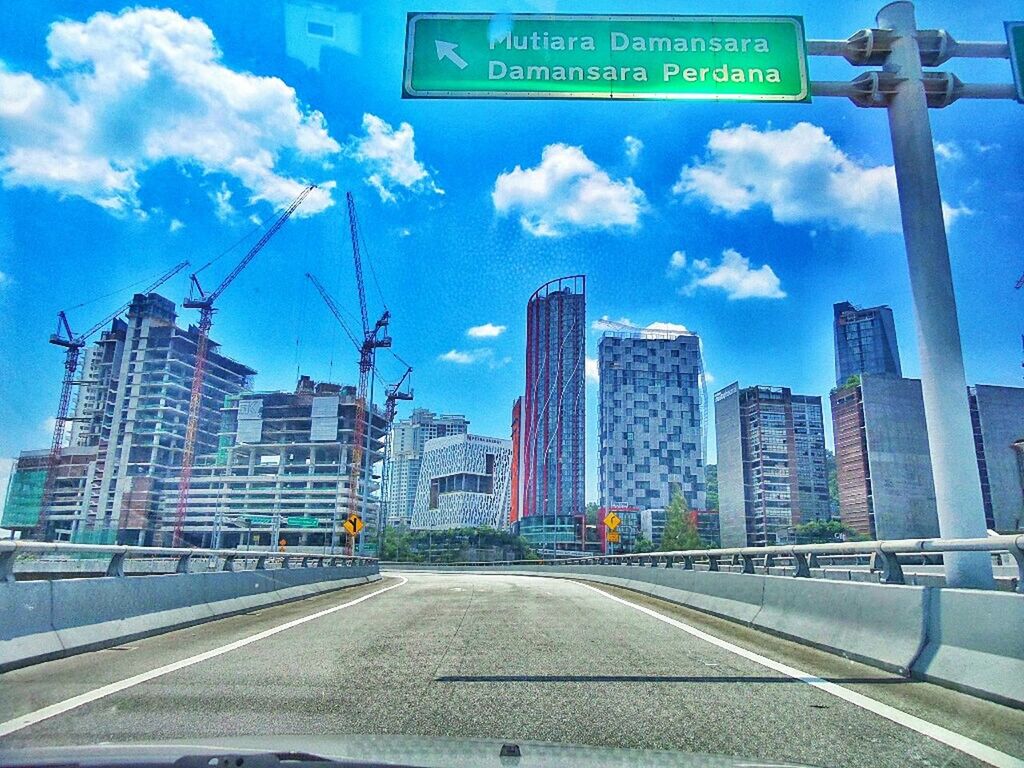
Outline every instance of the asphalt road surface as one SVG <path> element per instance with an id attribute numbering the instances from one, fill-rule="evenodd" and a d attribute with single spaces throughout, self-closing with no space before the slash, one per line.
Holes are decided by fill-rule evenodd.
<path id="1" fill-rule="evenodd" d="M 1024 712 L 903 678 L 634 593 L 554 579 L 489 575 L 411 573 L 389 575 L 381 582 L 226 619 L 0 675 L 0 743 L 6 745 L 86 744 L 271 734 L 405 734 L 452 737 L 485 737 L 718 754 L 832 766 L 938 766 L 987 764 L 969 753 L 991 748 L 988 764 L 1013 765 L 1024 756 Z M 799 679 L 806 673 L 834 683 L 832 692 Z M 778 663 L 800 670 L 796 676 L 779 671 Z"/>

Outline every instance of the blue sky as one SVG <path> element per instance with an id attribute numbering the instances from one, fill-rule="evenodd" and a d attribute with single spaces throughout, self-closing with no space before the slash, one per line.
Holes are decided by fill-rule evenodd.
<path id="1" fill-rule="evenodd" d="M 512 402 L 524 386 L 525 300 L 540 283 L 563 274 L 588 274 L 588 317 L 681 324 L 702 335 L 712 391 L 733 381 L 791 386 L 796 392 L 826 395 L 833 382 L 830 306 L 837 300 L 893 306 L 906 376 L 919 374 L 905 258 L 898 226 L 885 113 L 822 97 L 808 104 L 402 100 L 400 85 L 407 10 L 612 12 L 622 7 L 612 2 L 416 3 L 374 2 L 342 48 L 324 48 L 319 57 L 285 29 L 288 3 L 164 2 L 156 14 L 113 3 L 15 2 L 7 4 L 0 59 L 0 457 L 47 445 L 60 382 L 62 354 L 46 342 L 58 310 L 67 309 L 74 328 L 85 329 L 130 295 L 131 287 L 185 257 L 202 264 L 272 216 L 306 179 L 322 184 L 320 196 L 310 201 L 223 296 L 212 333 L 227 353 L 259 369 L 258 389 L 292 388 L 297 370 L 319 379 L 355 380 L 354 353 L 303 274 L 315 272 L 353 316 L 357 308 L 343 191 L 355 192 L 370 261 L 381 288 L 368 284 L 371 313 L 390 307 L 395 351 L 412 364 L 417 406 L 468 415 L 474 433 L 507 436 Z M 1024 107 L 1011 101 L 971 101 L 931 112 L 943 195 L 952 212 L 949 237 L 969 382 L 1020 385 L 1023 291 L 1014 291 L 1024 245 Z M 716 2 L 715 12 L 803 14 L 808 39 L 843 37 L 873 22 L 876 3 Z M 1020 15 L 1014 3 L 921 2 L 917 12 L 920 27 L 945 27 L 960 40 L 1002 40 L 1002 21 Z M 945 66 L 970 82 L 1007 82 L 1007 61 L 954 60 Z M 588 498 L 596 498 L 596 385 L 588 383 Z M 812 58 L 812 79 L 848 79 L 860 72 L 841 60 Z M 707 3 L 631 3 L 636 11 L 706 13 Z M 237 249 L 203 274 L 213 285 L 244 252 Z M 163 288 L 177 302 L 188 289 L 184 274 Z M 396 378 L 403 369 L 393 358 L 382 362 L 385 378 Z M 599 332 L 589 332 L 588 355 L 596 358 Z"/>

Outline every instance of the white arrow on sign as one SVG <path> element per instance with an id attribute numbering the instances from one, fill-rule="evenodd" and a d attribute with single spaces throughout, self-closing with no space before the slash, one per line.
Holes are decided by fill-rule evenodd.
<path id="1" fill-rule="evenodd" d="M 439 40 L 435 40 L 436 51 L 439 60 L 447 58 L 452 62 L 460 69 L 464 69 L 468 64 L 464 59 L 455 52 L 457 44 Z"/>

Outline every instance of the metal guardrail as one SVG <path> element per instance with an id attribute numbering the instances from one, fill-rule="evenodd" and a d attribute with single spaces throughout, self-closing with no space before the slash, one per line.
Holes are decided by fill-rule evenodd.
<path id="1" fill-rule="evenodd" d="M 376 562 L 376 558 L 333 554 L 291 553 L 274 550 L 232 549 L 211 549 L 82 544 L 13 540 L 0 540 L 0 582 L 16 581 L 17 575 L 15 565 L 19 556 L 40 555 L 58 555 L 79 556 L 84 555 L 111 556 L 105 568 L 101 566 L 95 570 L 104 570 L 106 576 L 126 577 L 125 562 L 134 560 L 153 561 L 158 559 L 175 561 L 174 573 L 190 573 L 193 560 L 205 559 L 209 570 L 235 571 L 238 563 L 245 569 L 252 562 L 252 570 L 268 570 L 268 562 L 277 562 L 279 568 L 291 568 L 294 562 L 300 567 L 324 567 L 340 565 L 349 566 Z"/>
<path id="2" fill-rule="evenodd" d="M 1017 567 L 1016 591 L 1024 594 L 1024 533 L 969 539 L 915 539 L 731 548 L 707 549 L 615 555 L 599 555 L 541 560 L 518 560 L 447 564 L 432 564 L 444 567 L 479 567 L 521 565 L 569 566 L 574 565 L 622 565 L 693 569 L 696 563 L 706 564 L 709 571 L 718 571 L 725 560 L 741 567 L 743 573 L 755 574 L 759 565 L 764 573 L 785 562 L 791 565 L 793 577 L 810 577 L 812 568 L 820 568 L 819 558 L 834 556 L 870 556 L 870 571 L 881 571 L 880 582 L 886 584 L 906 584 L 900 556 L 940 555 L 947 552 L 986 551 L 993 553 L 1009 553 Z"/>

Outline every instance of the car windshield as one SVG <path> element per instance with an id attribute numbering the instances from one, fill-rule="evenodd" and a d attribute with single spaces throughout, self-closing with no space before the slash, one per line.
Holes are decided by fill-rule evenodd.
<path id="1" fill-rule="evenodd" d="M 589 764 L 1024 765 L 1024 10 L 1018 2 L 745 0 L 717 2 L 306 0 L 6 0 L 0 37 L 0 767 L 87 759 L 168 761 L 254 750 L 406 765 Z"/>

